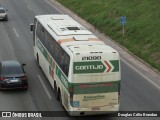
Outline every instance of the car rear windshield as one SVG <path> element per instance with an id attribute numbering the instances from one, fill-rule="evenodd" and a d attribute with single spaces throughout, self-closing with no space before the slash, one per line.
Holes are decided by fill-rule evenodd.
<path id="1" fill-rule="evenodd" d="M 0 13 L 5 13 L 5 10 L 4 9 L 0 9 Z"/>
<path id="2" fill-rule="evenodd" d="M 2 74 L 2 77 L 19 77 L 24 76 L 24 74 L 22 68 L 18 66 L 5 66 L 7 67 L 3 67 L 2 72 L 1 76 Z"/>

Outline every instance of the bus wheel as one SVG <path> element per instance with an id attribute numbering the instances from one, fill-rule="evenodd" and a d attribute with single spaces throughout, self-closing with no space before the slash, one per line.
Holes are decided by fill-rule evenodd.
<path id="1" fill-rule="evenodd" d="M 59 101 L 60 101 L 61 105 L 63 107 L 63 104 L 62 104 L 62 95 L 61 95 L 61 92 L 59 92 Z M 60 91 L 60 90 L 59 90 Z"/>
<path id="2" fill-rule="evenodd" d="M 60 101 L 61 99 L 61 94 L 60 89 L 58 89 L 57 94 L 57 100 Z"/>
<path id="3" fill-rule="evenodd" d="M 39 55 L 37 53 L 37 62 L 40 69 L 41 67 L 40 66 L 39 59 Z"/>
<path id="4" fill-rule="evenodd" d="M 57 86 L 55 81 L 54 83 L 54 92 L 57 100 Z"/>
<path id="5" fill-rule="evenodd" d="M 62 108 L 63 108 L 62 97 L 60 89 L 58 87 L 57 98 L 57 99 L 60 103 Z"/>

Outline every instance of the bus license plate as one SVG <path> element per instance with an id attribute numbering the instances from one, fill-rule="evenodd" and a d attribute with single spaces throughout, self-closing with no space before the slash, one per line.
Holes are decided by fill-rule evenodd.
<path id="1" fill-rule="evenodd" d="M 92 110 L 100 110 L 100 107 L 92 107 Z"/>

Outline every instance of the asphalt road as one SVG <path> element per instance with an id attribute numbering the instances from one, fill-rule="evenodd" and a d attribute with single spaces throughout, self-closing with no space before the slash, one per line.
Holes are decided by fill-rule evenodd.
<path id="1" fill-rule="evenodd" d="M 8 10 L 8 15 L 9 19 L 6 23 L 5 21 L 0 21 L 0 60 L 18 60 L 23 63 L 26 63 L 27 65 L 25 69 L 28 76 L 29 84 L 29 89 L 26 91 L 13 90 L 5 91 L 0 91 L 0 111 L 65 111 L 61 105 L 56 99 L 53 91 L 49 83 L 43 73 L 39 68 L 33 55 L 32 39 L 32 35 L 30 32 L 30 23 L 32 23 L 35 15 L 46 14 L 52 14 L 59 13 L 54 7 L 50 5 L 44 0 L 0 0 L 0 5 L 5 6 Z M 122 67 L 122 73 L 121 96 L 121 102 L 120 111 L 160 111 L 160 90 L 152 84 L 145 79 L 145 78 L 139 74 L 127 64 L 122 61 L 121 63 Z M 37 118 L 44 120 L 53 119 L 51 120 L 58 119 L 66 119 L 64 120 L 73 119 L 73 120 L 80 119 L 78 120 L 85 119 L 97 119 L 97 117 L 71 117 Z M 134 118 L 114 118 L 103 116 L 98 116 L 98 119 L 102 120 L 105 119 L 113 120 L 118 119 L 136 119 Z M 150 118 L 135 118 L 138 119 L 152 119 Z M 157 118 L 151 118 L 154 119 L 159 119 Z M 31 120 L 35 118 L 30 118 Z M 13 118 L 10 119 L 13 120 Z"/>

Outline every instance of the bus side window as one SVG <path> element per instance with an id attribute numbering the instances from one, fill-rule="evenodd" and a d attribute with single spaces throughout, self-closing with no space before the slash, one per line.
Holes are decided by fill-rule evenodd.
<path id="1" fill-rule="evenodd" d="M 37 26 L 37 35 L 38 37 L 45 46 L 46 46 L 45 42 L 44 38 L 45 40 L 44 29 L 43 27 L 38 21 Z"/>
<path id="2" fill-rule="evenodd" d="M 64 52 L 61 48 L 60 53 L 60 66 L 63 71 L 64 65 L 64 60 L 65 62 L 64 56 Z"/>
<path id="3" fill-rule="evenodd" d="M 37 22 L 37 29 L 36 33 L 39 38 L 40 38 L 40 24 L 41 23 Z"/>
<path id="4" fill-rule="evenodd" d="M 55 40 L 53 38 L 52 48 L 52 52 L 51 53 L 54 60 L 55 60 L 55 59 L 56 54 L 55 56 L 56 52 L 55 54 L 56 49 L 55 45 L 56 46 L 55 44 Z"/>
<path id="5" fill-rule="evenodd" d="M 50 54 L 51 52 L 51 38 L 47 31 L 46 30 L 44 31 L 45 35 L 45 42 L 44 40 L 45 45 L 49 52 Z"/>
<path id="6" fill-rule="evenodd" d="M 57 43 L 56 43 L 55 47 L 54 51 L 55 49 L 54 54 L 55 61 L 57 62 L 58 65 L 59 63 L 59 49 Z"/>
<path id="7" fill-rule="evenodd" d="M 64 58 L 64 63 L 63 70 L 66 76 L 68 76 L 69 68 L 69 64 L 70 60 L 68 55 L 66 54 Z"/>

